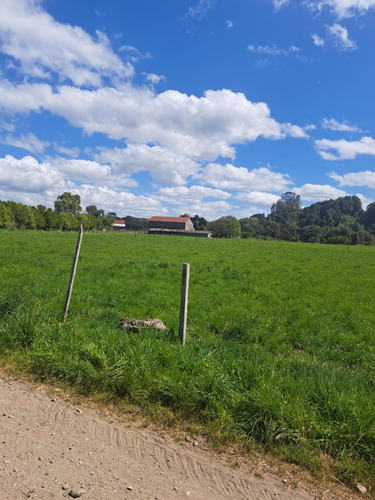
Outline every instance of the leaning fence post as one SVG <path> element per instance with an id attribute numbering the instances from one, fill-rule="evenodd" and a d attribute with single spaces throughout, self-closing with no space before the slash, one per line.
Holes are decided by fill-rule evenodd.
<path id="1" fill-rule="evenodd" d="M 66 300 L 64 310 L 63 323 L 65 323 L 68 312 L 70 300 L 72 292 L 77 266 L 80 250 L 83 233 L 83 228 L 82 224 L 81 224 L 79 232 L 77 244 L 71 272 L 69 284 L 67 292 Z"/>
<path id="2" fill-rule="evenodd" d="M 182 344 L 184 345 L 186 340 L 187 311 L 188 305 L 189 276 L 190 264 L 183 264 L 182 271 L 182 280 L 181 293 L 180 310 L 179 333 L 179 337 Z"/>

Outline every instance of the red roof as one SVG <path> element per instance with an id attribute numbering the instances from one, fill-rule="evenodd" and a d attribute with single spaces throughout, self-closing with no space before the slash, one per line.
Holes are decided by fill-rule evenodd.
<path id="1" fill-rule="evenodd" d="M 191 218 L 187 217 L 164 217 L 154 216 L 150 218 L 149 221 L 162 222 L 186 222 Z"/>
<path id="2" fill-rule="evenodd" d="M 125 225 L 125 220 L 115 220 L 113 223 L 113 225 L 117 225 L 115 224 L 121 225 Z"/>

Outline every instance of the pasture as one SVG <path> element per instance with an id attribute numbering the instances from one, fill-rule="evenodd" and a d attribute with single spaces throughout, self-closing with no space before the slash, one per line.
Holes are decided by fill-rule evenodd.
<path id="1" fill-rule="evenodd" d="M 48 233 L 0 231 L 0 353 L 3 363 L 11 363 L 34 374 L 40 379 L 55 380 L 78 388 L 85 393 L 101 392 L 139 406 L 145 412 L 172 424 L 176 422 L 197 426 L 217 444 L 240 443 L 244 451 L 266 449 L 289 461 L 304 465 L 317 475 L 324 471 L 349 484 L 359 482 L 375 486 L 375 247 L 352 247 L 253 240 L 232 240 L 103 233 L 84 234 L 67 323 L 63 326 L 61 319 L 77 237 L 76 233 Z M 186 345 L 181 347 L 178 337 L 181 267 L 184 262 L 190 263 L 190 286 Z M 144 330 L 137 334 L 123 332 L 118 325 L 123 316 L 142 318 L 160 318 L 169 329 L 165 332 Z"/>

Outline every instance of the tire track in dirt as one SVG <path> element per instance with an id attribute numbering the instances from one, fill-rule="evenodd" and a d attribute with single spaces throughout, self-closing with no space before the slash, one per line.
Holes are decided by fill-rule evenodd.
<path id="1" fill-rule="evenodd" d="M 184 442 L 179 443 L 146 429 L 137 429 L 102 416 L 91 410 L 55 400 L 42 391 L 33 389 L 24 384 L 0 377 L 0 436 L 3 446 L 0 457 L 0 484 L 3 480 L 7 488 L 13 488 L 24 495 L 5 498 L 32 498 L 35 492 L 35 498 L 65 498 L 68 492 L 61 489 L 61 482 L 84 483 L 86 488 L 85 500 L 140 498 L 158 498 L 163 500 L 185 498 L 203 499 L 292 500 L 311 500 L 318 497 L 311 496 L 304 490 L 293 490 L 274 477 L 257 478 L 244 470 L 234 470 L 224 461 Z M 125 483 L 128 478 L 140 485 L 129 490 Z M 338 498 L 330 494 L 323 498 L 333 500 Z M 22 490 L 28 487 L 30 482 L 31 488 L 27 494 Z M 13 466 L 7 467 L 11 460 Z"/>

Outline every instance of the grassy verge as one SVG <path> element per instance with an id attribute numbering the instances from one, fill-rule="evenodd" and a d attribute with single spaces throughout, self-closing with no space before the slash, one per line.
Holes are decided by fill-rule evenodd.
<path id="1" fill-rule="evenodd" d="M 77 234 L 0 232 L 0 355 L 43 379 L 55 379 L 79 388 L 86 393 L 102 391 L 139 405 L 146 411 L 175 420 L 199 423 L 212 440 L 226 444 L 238 440 L 250 447 L 259 446 L 281 455 L 286 460 L 306 466 L 316 474 L 323 470 L 323 457 L 330 457 L 331 473 L 349 485 L 359 481 L 374 487 L 375 469 L 375 303 L 372 295 L 375 272 L 374 247 L 341 247 L 245 240 L 211 240 L 123 234 L 85 234 L 67 324 L 60 323 Z M 181 347 L 177 339 L 181 267 L 182 262 L 191 263 L 188 333 L 187 346 Z M 118 326 L 121 316 L 161 318 L 168 328 L 167 332 L 143 331 L 138 334 L 123 333 Z"/>

